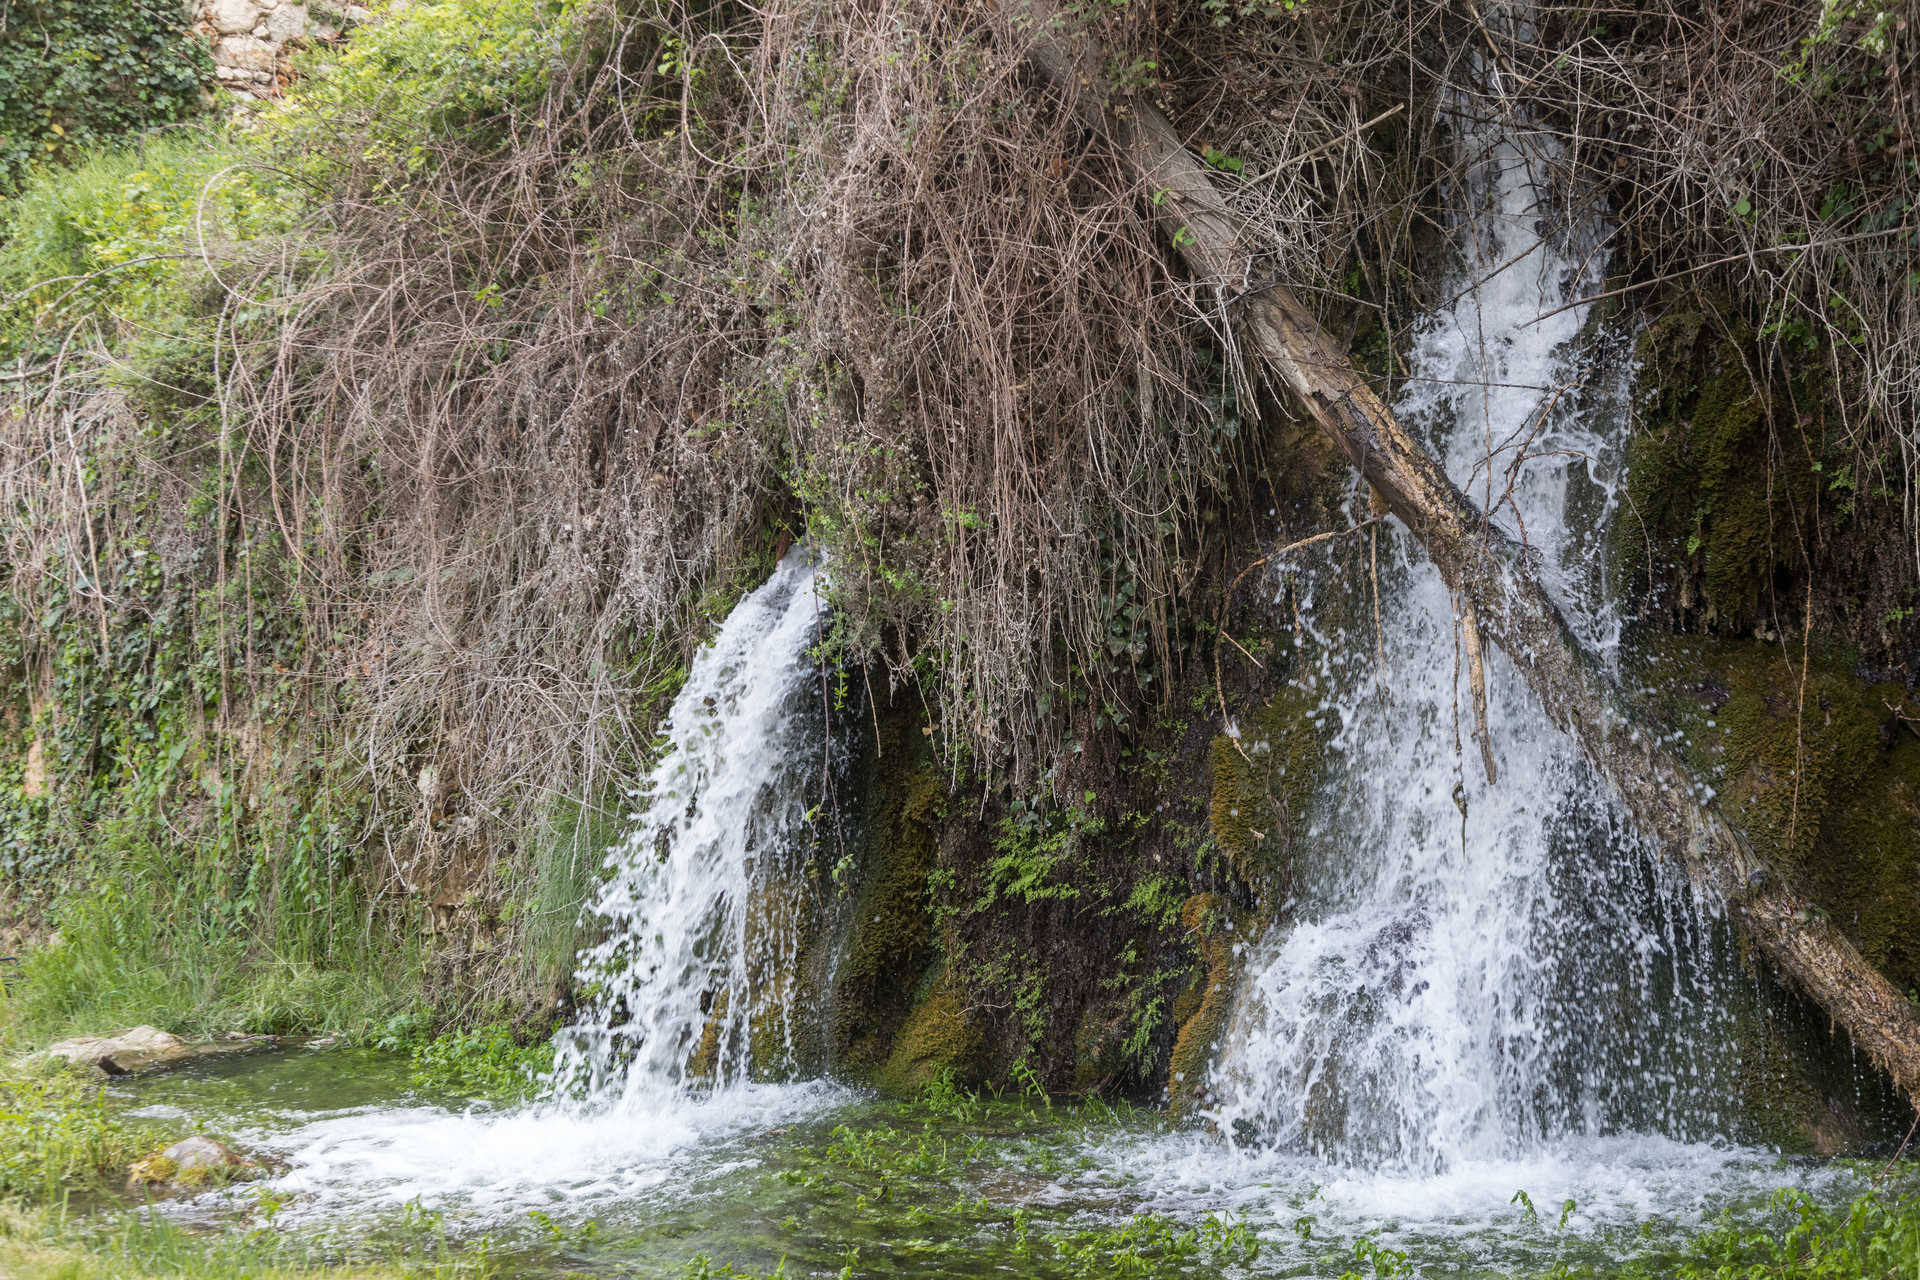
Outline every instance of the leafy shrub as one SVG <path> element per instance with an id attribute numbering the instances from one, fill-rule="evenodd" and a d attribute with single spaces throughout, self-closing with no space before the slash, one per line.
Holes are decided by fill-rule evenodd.
<path id="1" fill-rule="evenodd" d="M 204 268 L 198 248 L 270 233 L 288 226 L 298 206 L 293 190 L 266 170 L 242 166 L 243 154 L 225 137 L 196 132 L 166 135 L 121 151 L 101 152 L 66 170 L 42 172 L 8 203 L 0 233 L 0 355 L 17 356 L 58 340 L 76 323 L 91 316 L 104 324 L 133 321 L 142 329 L 175 327 L 193 313 L 184 291 Z"/>
<path id="2" fill-rule="evenodd" d="M 531 1094 L 552 1067 L 552 1042 L 522 1043 L 511 1028 L 500 1023 L 448 1034 L 420 1043 L 411 1050 L 412 1078 L 417 1087 L 487 1098 L 504 1102 L 519 1101 Z"/>
<path id="3" fill-rule="evenodd" d="M 575 16 L 587 7 L 581 0 L 502 0 L 479 7 L 461 0 L 437 0 L 403 7 L 358 30 L 342 51 L 327 50 L 301 68 L 306 73 L 280 111 L 265 122 L 269 134 L 289 143 L 319 170 L 358 160 L 399 166 L 412 173 L 426 167 L 436 143 L 456 132 L 463 149 L 476 144 L 475 127 L 538 103 L 573 34 Z M 342 145 L 342 130 L 360 129 L 357 148 Z"/>
<path id="4" fill-rule="evenodd" d="M 183 0 L 18 0 L 0 8 L 0 195 L 17 188 L 35 163 L 64 161 L 91 148 L 112 144 L 157 124 L 187 119 L 202 107 L 214 68 L 206 43 L 190 33 L 191 16 Z"/>

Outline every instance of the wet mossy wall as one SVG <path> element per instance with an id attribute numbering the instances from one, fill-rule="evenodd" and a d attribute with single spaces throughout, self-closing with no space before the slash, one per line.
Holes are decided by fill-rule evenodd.
<path id="1" fill-rule="evenodd" d="M 1900 684 L 1863 678 L 1849 649 L 1810 646 L 1803 665 L 1800 644 L 1656 635 L 1636 640 L 1628 667 L 1657 717 L 1680 732 L 1688 756 L 1774 874 L 1792 877 L 1897 987 L 1920 991 L 1920 706 Z"/>
<path id="2" fill-rule="evenodd" d="M 1903 532 L 1901 460 L 1860 453 L 1831 401 L 1826 352 L 1790 334 L 1758 332 L 1712 299 L 1678 298 L 1640 334 L 1635 425 L 1627 449 L 1625 499 L 1614 544 L 1615 577 L 1628 608 L 1645 620 L 1681 631 L 1774 637 L 1803 628 L 1810 612 L 1814 631 L 1854 645 L 1864 665 L 1909 681 L 1920 667 L 1920 633 L 1911 622 L 1917 601 L 1913 545 Z"/>
<path id="3" fill-rule="evenodd" d="M 1048 796 L 983 793 L 938 757 L 920 697 L 905 688 L 860 717 L 870 739 L 843 785 L 851 804 L 846 850 L 830 892 L 845 898 L 845 923 L 809 945 L 814 956 L 832 956 L 827 1040 L 832 1071 L 892 1094 L 914 1094 L 942 1077 L 964 1085 L 1033 1081 L 1055 1094 L 1123 1096 L 1185 1108 L 1201 1096 L 1232 1002 L 1244 952 L 1288 894 L 1293 839 L 1320 777 L 1322 740 L 1312 721 L 1317 699 L 1288 683 L 1289 646 L 1265 621 L 1262 592 L 1249 590 L 1253 602 L 1232 620 L 1236 656 L 1216 673 L 1211 662 L 1193 661 L 1158 716 L 1104 719 L 1056 767 L 1056 786 Z M 1236 730 L 1222 733 L 1223 701 Z"/>

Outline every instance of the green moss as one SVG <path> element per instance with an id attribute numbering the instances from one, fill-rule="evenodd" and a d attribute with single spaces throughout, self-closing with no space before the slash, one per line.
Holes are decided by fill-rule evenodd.
<path id="1" fill-rule="evenodd" d="M 883 1094 L 903 1098 L 918 1098 L 933 1081 L 946 1078 L 959 1087 L 970 1087 L 981 1081 L 985 1044 L 983 1033 L 970 1016 L 960 987 L 943 972 L 933 976 L 925 996 L 919 1001 L 894 1040 L 890 1055 L 873 1076 L 873 1085 Z"/>
<path id="2" fill-rule="evenodd" d="M 1763 396 L 1757 391 L 1741 352 L 1751 342 L 1712 336 L 1702 313 L 1680 310 L 1645 330 L 1638 353 L 1643 367 L 1639 428 L 1627 446 L 1627 517 L 1614 551 L 1620 577 L 1674 590 L 1671 608 L 1735 630 L 1748 630 L 1759 616 L 1777 576 L 1803 571 L 1802 534 L 1821 501 L 1816 469 L 1806 462 L 1826 452 L 1815 422 L 1787 411 L 1782 429 L 1797 437 L 1776 442 Z M 1782 403 L 1806 404 L 1820 393 L 1805 374 L 1780 397 Z"/>
<path id="3" fill-rule="evenodd" d="M 1215 1048 L 1226 1024 L 1240 967 L 1233 948 L 1234 918 L 1227 900 L 1219 894 L 1207 893 L 1191 896 L 1182 910 L 1181 923 L 1199 953 L 1190 984 L 1175 1003 L 1171 1014 L 1179 1025 L 1170 1060 L 1168 1087 L 1169 1106 L 1176 1115 L 1190 1111 L 1201 1095 Z"/>
<path id="4" fill-rule="evenodd" d="M 1319 702 L 1307 691 L 1290 685 L 1251 716 L 1236 739 L 1222 733 L 1210 745 L 1211 788 L 1208 820 L 1212 835 L 1234 875 L 1245 885 L 1265 885 L 1285 863 L 1293 832 L 1303 818 L 1322 773 L 1323 738 L 1310 719 Z"/>
<path id="5" fill-rule="evenodd" d="M 928 898 L 928 878 L 935 864 L 936 828 L 948 794 L 914 709 L 903 699 L 882 718 L 877 745 L 861 776 L 861 792 L 867 799 L 851 861 L 836 872 L 836 878 L 855 876 L 845 948 L 833 976 L 832 1048 L 836 1069 L 856 1079 L 867 1078 L 885 1063 L 895 1034 L 908 1015 L 915 991 L 932 960 L 935 949 Z"/>
<path id="6" fill-rule="evenodd" d="M 1920 739 L 1911 723 L 1917 712 L 1900 686 L 1870 683 L 1856 675 L 1846 651 L 1814 648 L 1803 677 L 1797 646 L 1790 652 L 1757 642 L 1664 637 L 1641 642 L 1634 661 L 1664 717 L 1681 729 L 1690 755 L 1760 855 L 1777 873 L 1793 876 L 1872 962 L 1902 989 L 1920 988 Z"/>

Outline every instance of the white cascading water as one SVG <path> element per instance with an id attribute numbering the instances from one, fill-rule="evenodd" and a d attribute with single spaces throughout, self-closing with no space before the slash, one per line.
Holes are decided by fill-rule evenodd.
<path id="1" fill-rule="evenodd" d="M 822 765 L 815 647 L 819 572 L 807 549 L 797 548 L 731 612 L 712 641 L 697 654 L 668 718 L 666 751 L 643 788 L 629 834 L 609 853 L 607 881 L 588 911 L 607 928 L 605 940 L 580 956 L 579 979 L 588 998 L 576 1023 L 556 1037 L 556 1064 L 547 1101 L 500 1111 L 453 1112 L 432 1105 L 348 1110 L 258 1140 L 290 1165 L 277 1185 L 304 1197 L 296 1217 L 408 1204 L 457 1205 L 480 1215 L 518 1215 L 531 1203 L 559 1215 L 666 1193 L 698 1171 L 703 1155 L 739 1135 L 780 1125 L 845 1099 L 844 1092 L 825 1082 L 766 1084 L 749 1079 L 794 1066 L 798 938 L 805 902 L 808 810 Z"/>
<path id="2" fill-rule="evenodd" d="M 820 626 L 816 567 L 809 552 L 798 547 L 728 616 L 716 637 L 698 653 L 665 724 L 666 751 L 643 787 L 631 830 L 608 854 L 606 882 L 587 913 L 605 927 L 604 940 L 581 953 L 576 978 L 588 998 L 577 1020 L 556 1037 L 555 1092 L 601 1107 L 698 1085 L 718 1088 L 744 1079 L 758 1050 L 762 1070 L 794 1065 L 794 1003 L 802 909 L 799 877 L 811 796 L 806 782 L 820 774 L 818 672 L 812 653 Z"/>
<path id="3" fill-rule="evenodd" d="M 1407 531 L 1395 522 L 1379 539 L 1382 624 L 1376 637 L 1368 585 L 1364 537 L 1296 585 L 1354 623 L 1300 639 L 1301 682 L 1321 695 L 1328 775 L 1296 848 L 1295 899 L 1274 936 L 1250 956 L 1249 976 L 1211 1081 L 1219 1127 L 1238 1143 L 1417 1177 L 1525 1155 L 1550 1139 L 1641 1130 L 1692 1139 L 1717 1133 L 1713 1010 L 1694 962 L 1707 932 L 1684 890 L 1664 884 L 1617 806 L 1505 657 L 1489 649 L 1485 668 L 1496 782 L 1487 779 L 1476 744 L 1468 674 L 1447 586 Z M 1455 482 L 1527 549 L 1585 644 L 1610 659 L 1621 628 L 1605 584 L 1605 533 L 1618 498 L 1629 363 L 1623 341 L 1592 330 L 1581 297 L 1600 290 L 1603 229 L 1549 206 L 1541 149 L 1521 150 L 1496 123 L 1462 123 L 1452 231 L 1460 260 L 1456 302 L 1429 316 L 1415 335 L 1400 415 L 1431 438 Z"/>

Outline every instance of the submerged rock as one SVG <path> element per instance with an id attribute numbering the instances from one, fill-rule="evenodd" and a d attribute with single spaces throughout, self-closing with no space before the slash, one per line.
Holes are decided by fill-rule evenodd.
<path id="1" fill-rule="evenodd" d="M 271 1036 L 235 1035 L 220 1043 L 192 1043 L 152 1026 L 142 1025 L 110 1037 L 79 1037 L 57 1042 L 36 1056 L 44 1060 L 57 1060 L 112 1076 L 168 1069 L 208 1056 L 248 1051 L 274 1042 Z"/>

